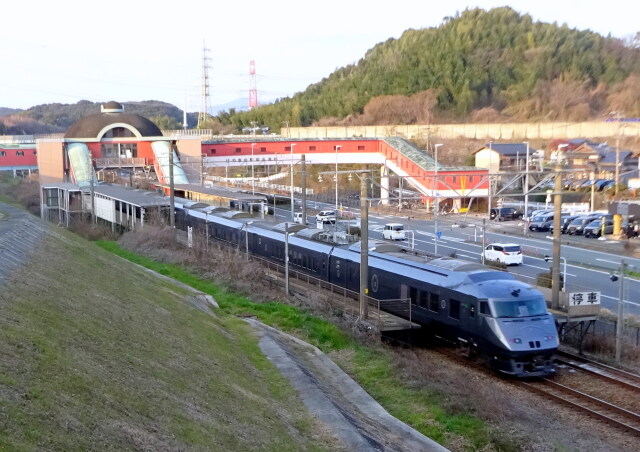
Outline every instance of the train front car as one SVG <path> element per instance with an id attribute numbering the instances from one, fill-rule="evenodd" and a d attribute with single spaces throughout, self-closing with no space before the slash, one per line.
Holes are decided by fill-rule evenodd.
<path id="1" fill-rule="evenodd" d="M 553 358 L 559 344 L 554 318 L 547 310 L 546 302 L 542 293 L 529 285 L 513 279 L 492 279 L 477 283 L 473 286 L 477 292 L 481 322 L 479 334 L 483 341 L 483 354 L 489 362 L 490 366 L 504 373 L 518 377 L 531 377 L 551 375 L 556 371 Z"/>

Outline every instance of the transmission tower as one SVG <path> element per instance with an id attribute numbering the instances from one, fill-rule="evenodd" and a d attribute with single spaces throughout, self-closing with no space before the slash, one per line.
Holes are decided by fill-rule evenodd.
<path id="1" fill-rule="evenodd" d="M 202 74 L 201 97 L 201 106 L 198 118 L 197 129 L 203 128 L 208 117 L 210 108 L 210 103 L 209 80 L 208 71 L 210 67 L 209 63 L 212 59 L 208 56 L 211 49 L 206 48 L 203 40 Z"/>
<path id="2" fill-rule="evenodd" d="M 257 89 L 256 81 L 255 62 L 254 60 L 250 60 L 250 84 L 249 97 L 249 101 L 248 106 L 250 110 L 258 106 Z"/>

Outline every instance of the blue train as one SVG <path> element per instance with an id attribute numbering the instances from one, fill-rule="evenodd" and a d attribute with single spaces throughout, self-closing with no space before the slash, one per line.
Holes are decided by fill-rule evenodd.
<path id="1" fill-rule="evenodd" d="M 553 358 L 558 346 L 558 338 L 554 319 L 547 309 L 544 297 L 538 290 L 515 279 L 511 274 L 482 265 L 448 257 L 432 258 L 398 247 L 383 243 L 369 250 L 368 285 L 371 297 L 381 300 L 381 309 L 408 319 L 408 310 L 386 300 L 411 299 L 411 320 L 421 325 L 426 332 L 455 343 L 469 354 L 481 357 L 493 368 L 501 372 L 518 377 L 528 377 L 550 375 L 555 371 Z M 284 265 L 285 249 L 284 233 L 196 209 L 189 209 L 184 205 L 176 203 L 176 226 L 183 229 L 189 226 L 208 234 L 209 240 L 221 241 L 243 249 L 248 246 L 249 253 Z M 360 273 L 360 244 L 338 246 L 301 237 L 308 228 L 288 237 L 289 269 L 301 272 L 342 287 L 358 292 Z"/>

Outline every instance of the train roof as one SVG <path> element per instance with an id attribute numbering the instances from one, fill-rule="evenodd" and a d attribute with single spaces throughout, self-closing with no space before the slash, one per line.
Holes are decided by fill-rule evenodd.
<path id="1" fill-rule="evenodd" d="M 270 228 L 274 231 L 279 232 L 284 234 L 287 227 L 289 233 L 294 233 L 298 234 L 302 230 L 307 228 L 307 226 L 298 223 L 288 222 L 282 222 L 284 223 L 279 223 Z"/>

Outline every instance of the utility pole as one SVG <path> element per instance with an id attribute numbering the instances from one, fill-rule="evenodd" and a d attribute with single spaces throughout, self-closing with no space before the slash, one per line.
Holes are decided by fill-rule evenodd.
<path id="1" fill-rule="evenodd" d="M 92 156 L 91 151 L 89 151 L 88 170 L 88 174 L 90 182 L 91 209 L 91 223 L 97 222 L 96 218 L 95 209 L 95 191 L 94 187 L 93 168 Z"/>
<path id="2" fill-rule="evenodd" d="M 169 174 L 170 196 L 170 225 L 173 229 L 175 226 L 175 202 L 174 195 L 175 197 L 174 190 L 174 171 L 173 164 L 174 166 L 173 155 L 173 148 L 171 144 L 169 147 Z"/>
<path id="3" fill-rule="evenodd" d="M 526 146 L 526 163 L 524 183 L 524 214 L 523 218 L 524 226 L 524 235 L 526 236 L 528 233 L 528 227 L 526 219 L 528 218 L 528 206 L 529 184 L 529 167 L 530 163 L 529 158 L 529 153 L 530 149 L 529 146 L 529 142 L 525 142 Z"/>
<path id="4" fill-rule="evenodd" d="M 489 220 L 490 218 L 491 211 L 492 205 L 492 179 L 491 175 L 492 171 L 491 164 L 491 159 L 493 151 L 492 148 L 492 141 L 490 141 L 489 144 L 489 148 L 490 152 L 489 154 L 488 177 L 488 209 L 487 211 L 488 215 Z"/>
<path id="5" fill-rule="evenodd" d="M 624 281 L 626 264 L 623 258 L 621 261 L 619 281 L 620 279 L 619 296 L 617 314 L 616 332 L 615 357 L 616 364 L 620 365 L 622 356 L 622 340 L 624 328 Z"/>
<path id="6" fill-rule="evenodd" d="M 619 162 L 620 154 L 620 122 L 618 122 L 618 130 L 618 134 L 616 138 L 616 152 L 615 175 L 615 194 L 617 197 L 619 190 L 619 186 L 620 160 Z M 618 121 L 620 121 L 620 119 L 618 116 Z"/>
<path id="7" fill-rule="evenodd" d="M 307 224 L 307 210 L 306 203 L 307 205 L 306 190 L 306 155 L 302 153 L 301 158 L 301 174 L 302 204 L 302 217 L 303 225 L 306 226 Z"/>
<path id="8" fill-rule="evenodd" d="M 289 231 L 288 222 L 285 222 L 285 254 L 284 258 L 285 262 L 285 289 L 287 297 L 290 293 L 289 286 L 289 254 L 288 239 Z"/>
<path id="9" fill-rule="evenodd" d="M 205 155 L 201 154 L 201 166 L 200 170 L 201 178 L 201 186 L 204 187 L 205 175 L 204 156 Z"/>
<path id="10" fill-rule="evenodd" d="M 360 267 L 360 283 L 359 306 L 359 317 L 363 320 L 368 318 L 368 245 L 368 212 L 367 185 L 368 179 L 365 172 L 361 178 L 361 192 L 360 197 L 361 219 Z"/>
<path id="11" fill-rule="evenodd" d="M 562 144 L 558 146 L 556 154 L 554 198 L 554 215 L 553 219 L 554 223 L 553 242 L 552 280 L 552 300 L 551 309 L 559 309 L 560 275 L 561 239 L 561 224 L 562 192 L 562 161 L 561 152 L 562 148 L 567 147 L 567 144 Z"/>
<path id="12" fill-rule="evenodd" d="M 482 264 L 485 264 L 485 256 L 484 252 L 485 248 L 485 234 L 486 220 L 484 217 L 482 220 L 482 252 L 481 256 Z"/>
<path id="13" fill-rule="evenodd" d="M 435 157 L 434 161 L 435 163 L 434 167 L 435 179 L 435 201 L 434 228 L 434 253 L 437 257 L 438 253 L 438 212 L 439 208 L 438 191 L 438 148 L 443 144 L 435 144 Z"/>
<path id="14" fill-rule="evenodd" d="M 294 196 L 294 186 L 293 163 L 293 155 L 294 147 L 297 143 L 292 143 L 290 146 L 290 159 L 291 157 L 290 164 L 290 188 L 291 194 L 290 192 L 291 198 L 291 220 L 294 221 L 294 211 L 295 207 Z"/>

